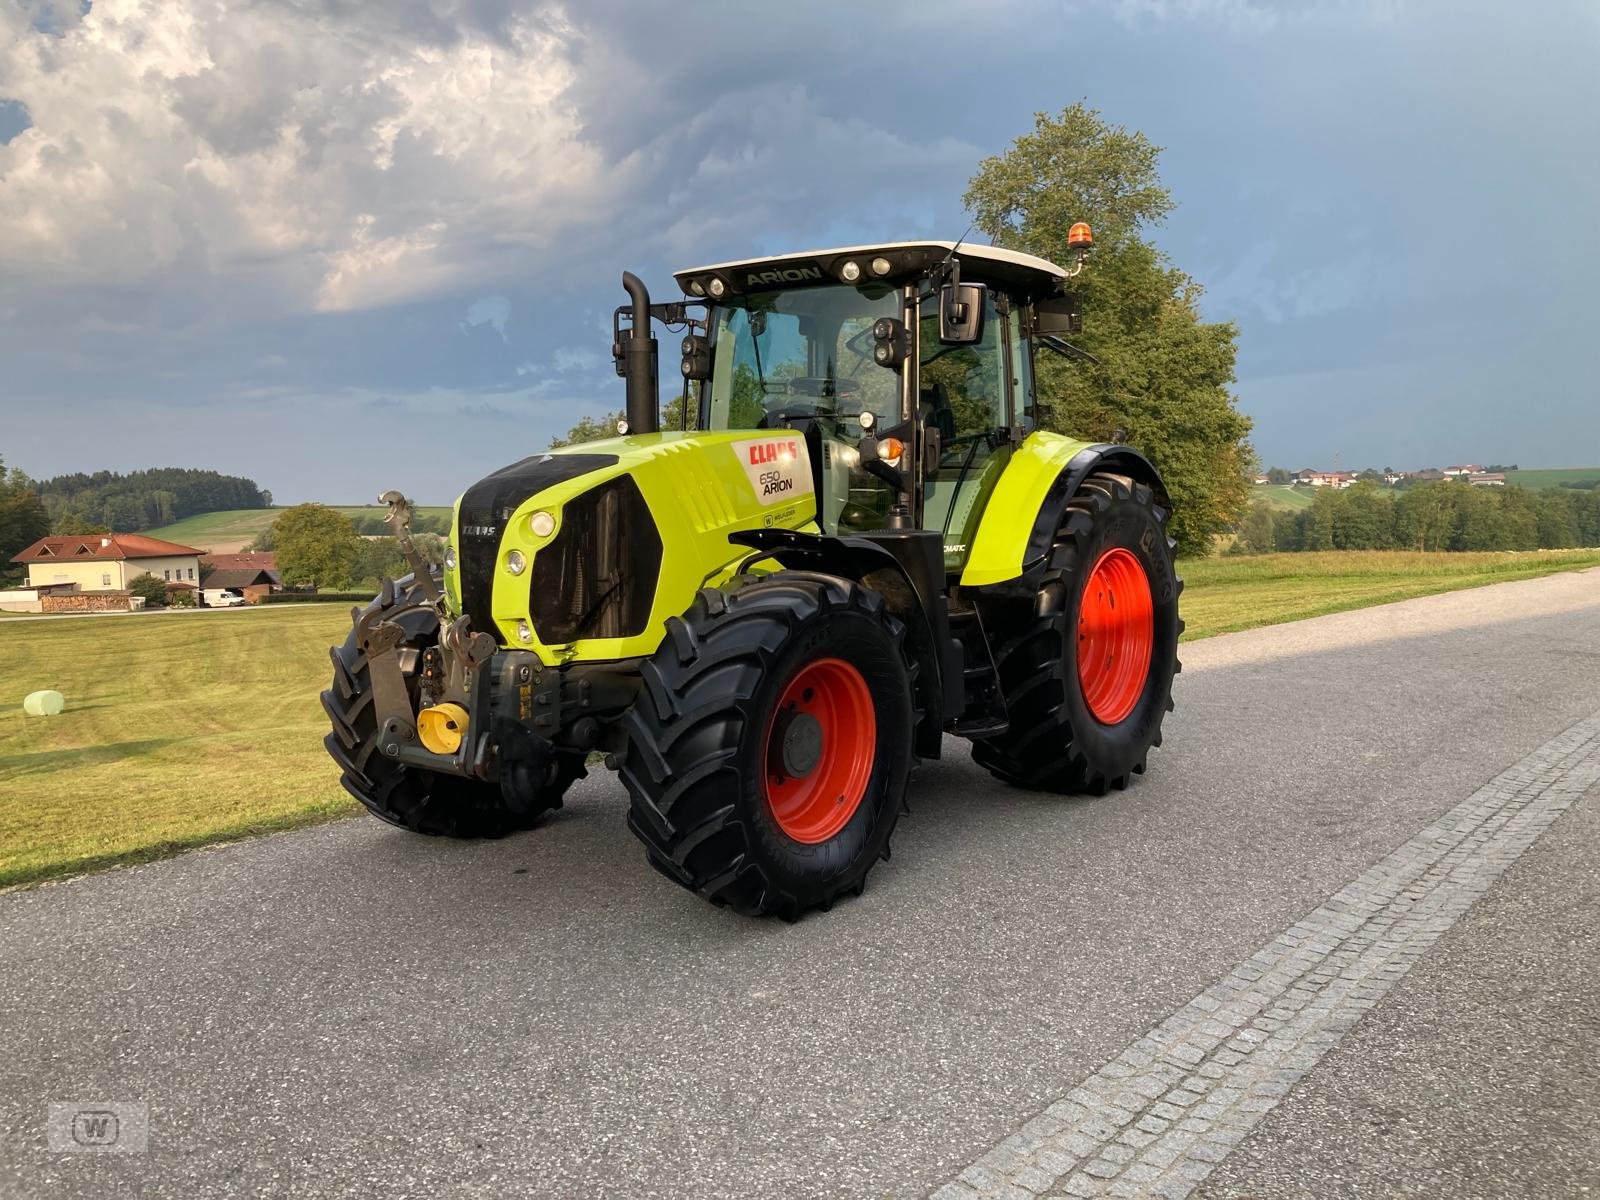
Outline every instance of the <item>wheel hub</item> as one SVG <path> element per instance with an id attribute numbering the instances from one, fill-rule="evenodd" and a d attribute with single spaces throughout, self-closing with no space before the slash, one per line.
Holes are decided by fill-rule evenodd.
<path id="1" fill-rule="evenodd" d="M 799 779 L 808 776 L 821 758 L 824 750 L 821 724 L 812 713 L 799 710 L 787 710 L 779 714 L 775 731 L 775 739 L 778 743 L 781 772 L 784 776 Z"/>
<path id="2" fill-rule="evenodd" d="M 802 665 L 784 687 L 767 730 L 764 787 L 769 810 L 780 831 L 795 841 L 808 844 L 825 842 L 840 832 L 856 813 L 866 793 L 876 754 L 876 712 L 866 680 L 854 665 L 840 658 L 823 658 Z"/>
<path id="3" fill-rule="evenodd" d="M 1078 674 L 1084 700 L 1092 716 L 1104 725 L 1116 725 L 1127 718 L 1139 702 L 1149 676 L 1154 640 L 1154 607 L 1148 575 L 1141 561 L 1127 548 L 1113 547 L 1100 556 L 1090 573 L 1080 601 L 1077 632 Z"/>

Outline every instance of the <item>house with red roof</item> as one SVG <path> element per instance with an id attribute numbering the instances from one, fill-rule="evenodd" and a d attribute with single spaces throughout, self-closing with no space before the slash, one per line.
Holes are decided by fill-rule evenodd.
<path id="1" fill-rule="evenodd" d="M 200 560 L 203 550 L 138 534 L 94 534 L 45 537 L 13 556 L 12 562 L 26 565 L 28 572 L 27 588 L 45 591 L 110 592 L 126 591 L 131 580 L 148 573 L 169 583 L 169 591 L 176 587 L 198 588 L 201 571 Z"/>

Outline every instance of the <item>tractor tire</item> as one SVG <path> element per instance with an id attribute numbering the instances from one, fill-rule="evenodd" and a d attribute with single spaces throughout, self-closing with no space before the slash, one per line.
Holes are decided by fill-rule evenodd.
<path id="1" fill-rule="evenodd" d="M 518 806 L 508 803 L 498 783 L 467 779 L 395 763 L 376 753 L 377 731 L 372 708 L 367 660 L 352 632 L 343 645 L 329 650 L 334 668 L 333 685 L 320 696 L 333 727 L 323 742 L 341 769 L 342 786 L 380 820 L 415 833 L 456 838 L 495 838 L 532 827 L 547 813 L 562 806 L 562 795 L 573 782 L 587 774 L 583 754 L 557 754 L 542 788 L 535 789 Z M 425 648 L 438 642 L 439 622 L 431 608 L 422 608 L 392 618 L 407 632 L 403 646 Z M 397 608 L 410 600 L 414 587 L 410 576 L 399 581 L 371 604 L 380 608 Z M 406 680 L 413 704 L 417 702 L 417 680 Z"/>
<path id="2" fill-rule="evenodd" d="M 620 773 L 630 795 L 629 827 L 645 844 L 650 863 L 666 876 L 714 903 L 748 915 L 773 914 L 791 921 L 848 893 L 861 894 L 870 867 L 889 856 L 890 836 L 905 806 L 907 784 L 915 759 L 911 741 L 917 718 L 902 626 L 875 591 L 843 577 L 782 570 L 766 576 L 741 576 L 722 589 L 703 589 L 683 617 L 669 619 L 663 644 L 642 668 L 645 687 L 627 718 L 628 743 Z"/>
<path id="3" fill-rule="evenodd" d="M 1183 624 L 1177 612 L 1181 586 L 1166 525 L 1169 516 L 1148 486 L 1122 474 L 1090 474 L 1069 502 L 1030 612 L 1027 601 L 978 598 L 979 609 L 989 629 L 1019 631 L 996 648 L 995 660 L 1007 708 L 1008 732 L 972 743 L 973 759 L 1003 781 L 1033 790 L 1100 795 L 1127 787 L 1132 775 L 1144 773 L 1150 748 L 1161 745 L 1163 719 L 1173 708 L 1171 682 L 1181 667 L 1175 652 Z"/>

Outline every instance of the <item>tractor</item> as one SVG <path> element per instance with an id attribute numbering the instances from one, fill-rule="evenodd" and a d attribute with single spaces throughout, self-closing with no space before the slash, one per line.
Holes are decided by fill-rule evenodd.
<path id="1" fill-rule="evenodd" d="M 414 572 L 356 611 L 322 700 L 333 725 L 326 741 L 348 791 L 377 817 L 414 833 L 491 838 L 536 826 L 597 763 L 619 772 L 629 798 L 628 824 L 660 874 L 722 907 L 791 919 L 861 891 L 905 810 L 913 767 L 967 738 L 974 760 L 1004 783 L 1048 792 L 1104 794 L 1144 772 L 1171 702 L 1180 624 L 1168 494 L 1153 464 L 1129 445 L 1085 443 L 1038 428 L 1035 361 L 1042 350 L 1081 360 L 1082 299 L 1072 286 L 1093 239 L 1082 222 L 1070 230 L 1071 268 L 1007 249 L 940 241 L 904 242 L 726 262 L 676 273 L 683 299 L 655 304 L 636 275 L 622 276 L 629 301 L 613 314 L 613 357 L 627 397 L 615 437 L 534 454 L 492 473 L 461 494 L 440 571 L 411 542 L 409 501 L 390 491 L 390 524 Z M 680 340 L 682 394 L 662 415 L 654 322 Z"/>

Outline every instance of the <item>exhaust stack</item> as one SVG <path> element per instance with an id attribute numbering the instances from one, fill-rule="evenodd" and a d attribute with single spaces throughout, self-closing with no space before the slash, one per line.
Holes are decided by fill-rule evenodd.
<path id="1" fill-rule="evenodd" d="M 631 434 L 656 433 L 659 429 L 658 344 L 651 330 L 649 294 L 643 282 L 631 272 L 623 272 L 623 285 L 632 302 L 632 324 L 624 352 L 624 367 L 626 386 L 625 416 Z"/>

